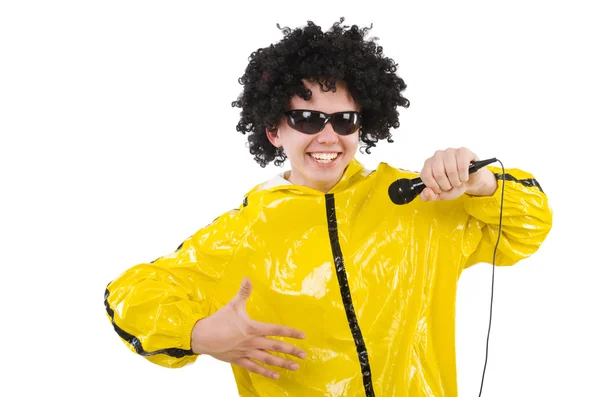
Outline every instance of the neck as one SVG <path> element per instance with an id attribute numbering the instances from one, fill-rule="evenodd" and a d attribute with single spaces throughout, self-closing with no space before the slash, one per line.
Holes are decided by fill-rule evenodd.
<path id="1" fill-rule="evenodd" d="M 326 193 L 332 189 L 339 181 L 343 175 L 343 172 L 337 180 L 330 182 L 332 181 L 322 183 L 307 181 L 300 178 L 297 178 L 295 174 L 291 171 L 286 171 L 284 174 L 284 178 L 293 184 L 310 188 L 321 192 Z"/>

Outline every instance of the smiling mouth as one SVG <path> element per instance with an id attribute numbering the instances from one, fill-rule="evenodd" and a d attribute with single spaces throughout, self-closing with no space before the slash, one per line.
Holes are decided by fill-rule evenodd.
<path id="1" fill-rule="evenodd" d="M 336 152 L 334 153 L 328 152 L 330 153 L 309 153 L 307 154 L 317 162 L 322 164 L 326 164 L 330 163 L 334 161 L 338 158 L 341 153 Z"/>

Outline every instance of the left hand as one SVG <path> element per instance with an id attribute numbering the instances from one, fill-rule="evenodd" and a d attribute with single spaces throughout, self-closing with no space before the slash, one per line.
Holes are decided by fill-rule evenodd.
<path id="1" fill-rule="evenodd" d="M 420 174 L 420 176 L 426 186 L 420 195 L 422 201 L 452 200 L 466 193 L 467 194 L 477 196 L 492 196 L 497 187 L 497 182 L 493 173 L 488 169 L 484 167 L 472 174 L 468 174 L 468 169 L 472 161 L 479 161 L 479 157 L 475 153 L 464 147 L 458 149 L 450 148 L 443 151 L 439 150 L 431 157 L 425 161 L 424 166 Z"/>

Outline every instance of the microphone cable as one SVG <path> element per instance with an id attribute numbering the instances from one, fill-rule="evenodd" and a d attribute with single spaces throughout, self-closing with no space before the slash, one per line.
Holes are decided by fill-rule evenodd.
<path id="1" fill-rule="evenodd" d="M 487 364 L 489 347 L 489 342 L 491 326 L 493 301 L 494 285 L 496 254 L 500 239 L 501 235 L 502 219 L 504 196 L 505 170 L 503 164 L 500 160 L 496 160 L 501 164 L 502 170 L 502 186 L 501 195 L 500 216 L 499 223 L 498 236 L 496 244 L 494 250 L 492 268 L 492 277 L 491 296 L 490 311 L 488 331 L 486 345 L 486 353 L 484 366 L 479 394 L 479 397 L 481 397 L 483 387 L 485 372 Z"/>

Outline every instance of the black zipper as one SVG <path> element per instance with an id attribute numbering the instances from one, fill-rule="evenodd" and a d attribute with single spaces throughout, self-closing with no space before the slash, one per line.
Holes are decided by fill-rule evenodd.
<path id="1" fill-rule="evenodd" d="M 365 344 L 354 309 L 349 287 L 339 240 L 336 217 L 334 195 L 332 194 L 325 194 L 328 228 L 330 241 L 340 290 L 349 326 L 354 340 L 363 378 L 363 383 L 365 391 L 367 397 L 375 397 L 373 389 L 368 353 Z"/>

